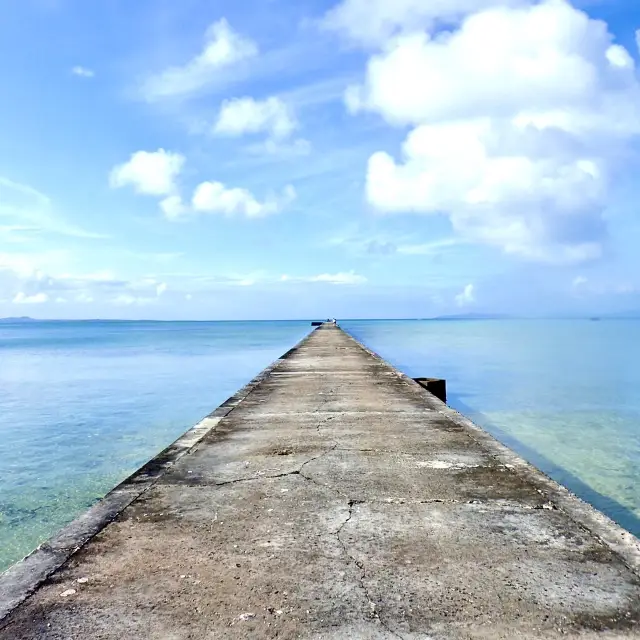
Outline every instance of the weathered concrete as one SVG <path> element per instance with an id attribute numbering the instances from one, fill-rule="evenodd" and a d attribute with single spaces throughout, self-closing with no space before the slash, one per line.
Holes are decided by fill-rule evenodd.
<path id="1" fill-rule="evenodd" d="M 238 638 L 494 639 L 503 638 L 640 638 L 640 542 L 557 485 L 415 383 L 389 366 L 336 327 L 324 325 L 196 428 L 116 490 L 84 518 L 0 578 L 0 639 L 145 638 L 163 640 Z"/>

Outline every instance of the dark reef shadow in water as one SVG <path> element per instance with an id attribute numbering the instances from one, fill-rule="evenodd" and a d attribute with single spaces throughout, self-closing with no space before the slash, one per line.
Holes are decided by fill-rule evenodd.
<path id="1" fill-rule="evenodd" d="M 465 403 L 463 399 L 464 395 L 448 392 L 448 404 L 481 426 L 494 437 L 556 481 L 609 517 L 634 535 L 640 538 L 640 518 L 629 509 L 612 498 L 596 491 L 570 472 L 556 464 L 534 449 L 523 443 L 494 424 L 481 413 Z"/>

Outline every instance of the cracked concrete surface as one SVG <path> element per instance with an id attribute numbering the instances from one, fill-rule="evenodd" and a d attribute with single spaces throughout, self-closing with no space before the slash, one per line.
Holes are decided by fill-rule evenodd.
<path id="1" fill-rule="evenodd" d="M 190 438 L 188 452 L 179 457 L 164 456 L 161 470 L 133 479 L 117 490 L 122 504 L 116 515 L 104 518 L 102 530 L 68 558 L 44 583 L 0 622 L 1 639 L 142 638 L 169 640 L 236 638 L 383 639 L 640 638 L 639 542 L 518 459 L 335 327 L 322 326 L 260 378 L 237 400 L 214 412 L 210 426 Z M 0 578 L 0 605 L 3 591 L 21 570 L 20 566 L 8 577 Z M 37 551 L 21 572 L 31 571 L 39 558 Z M 57 539 L 75 540 L 73 526 Z"/>

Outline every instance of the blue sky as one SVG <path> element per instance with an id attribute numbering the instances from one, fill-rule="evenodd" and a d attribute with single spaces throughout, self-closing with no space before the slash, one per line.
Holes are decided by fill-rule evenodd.
<path id="1" fill-rule="evenodd" d="M 0 62 L 4 96 L 0 107 L 0 315 L 57 318 L 109 318 L 208 319 L 315 317 L 416 317 L 473 312 L 532 314 L 601 313 L 640 309 L 640 217 L 637 212 L 640 93 L 636 28 L 640 28 L 640 8 L 630 1 L 568 3 L 561 0 L 341 0 L 150 1 L 6 0 L 0 2 Z"/>

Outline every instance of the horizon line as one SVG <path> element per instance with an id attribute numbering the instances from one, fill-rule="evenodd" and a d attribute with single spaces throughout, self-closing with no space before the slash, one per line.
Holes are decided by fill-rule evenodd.
<path id="1" fill-rule="evenodd" d="M 640 313 L 627 315 L 622 314 L 582 315 L 560 314 L 526 315 L 493 314 L 447 315 L 424 317 L 352 317 L 338 319 L 338 322 L 375 321 L 447 321 L 464 320 L 469 321 L 498 320 L 611 320 L 640 319 Z M 181 319 L 125 318 L 36 318 L 29 316 L 0 317 L 0 322 L 8 323 L 47 322 L 136 322 L 159 323 L 206 323 L 259 322 L 310 322 L 323 321 L 313 317 L 299 318 L 264 318 L 254 319 L 246 318 L 224 319 Z"/>

